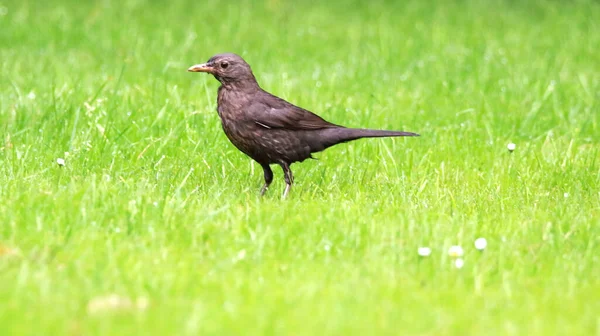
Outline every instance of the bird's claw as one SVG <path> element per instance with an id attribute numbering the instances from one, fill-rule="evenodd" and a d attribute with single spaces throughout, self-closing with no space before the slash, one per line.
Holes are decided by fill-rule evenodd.
<path id="1" fill-rule="evenodd" d="M 282 197 L 284 199 L 286 199 L 288 195 L 291 188 L 291 185 L 289 184 L 287 184 Z"/>
<path id="2" fill-rule="evenodd" d="M 269 185 L 265 184 L 265 186 L 264 184 L 260 191 L 260 196 L 264 196 L 264 195 L 268 189 Z"/>

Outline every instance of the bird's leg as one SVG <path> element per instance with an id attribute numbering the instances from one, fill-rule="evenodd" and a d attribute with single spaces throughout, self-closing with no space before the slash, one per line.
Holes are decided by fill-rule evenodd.
<path id="1" fill-rule="evenodd" d="M 281 162 L 280 164 L 284 172 L 284 178 L 286 183 L 286 187 L 283 194 L 283 198 L 286 198 L 289 193 L 290 190 L 293 183 L 293 175 L 291 170 L 289 166 L 286 162 Z"/>
<path id="2" fill-rule="evenodd" d="M 264 164 L 260 166 L 262 166 L 264 173 L 264 177 L 265 183 L 261 189 L 260 194 L 262 196 L 263 196 L 270 185 L 273 179 L 273 173 L 269 165 L 268 164 Z"/>

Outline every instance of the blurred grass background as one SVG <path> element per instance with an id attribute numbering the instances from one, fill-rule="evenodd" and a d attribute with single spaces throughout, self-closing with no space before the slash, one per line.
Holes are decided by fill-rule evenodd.
<path id="1" fill-rule="evenodd" d="M 143 334 L 147 335 L 248 334 L 598 334 L 600 326 L 599 236 L 599 190 L 600 4 L 596 1 L 326 1 L 89 1 L 0 1 L 0 301 L 0 333 L 10 335 Z M 264 199 L 257 197 L 263 171 L 226 141 L 215 112 L 217 83 L 212 77 L 185 72 L 188 67 L 221 52 L 237 52 L 250 63 L 262 87 L 333 122 L 349 126 L 408 130 L 422 134 L 421 138 L 365 140 L 337 146 L 317 155 L 319 159 L 292 166 L 297 180 L 289 201 L 279 199 L 284 186 L 282 173 L 275 168 L 275 182 Z M 455 243 L 465 247 L 465 267 L 457 271 L 446 252 Z M 473 249 L 473 240 L 485 236 L 490 246 L 483 254 Z M 431 246 L 433 256 L 419 260 L 417 247 Z M 505 150 L 510 141 L 517 145 L 514 153 Z M 56 158 L 65 158 L 65 168 L 56 165 Z"/>

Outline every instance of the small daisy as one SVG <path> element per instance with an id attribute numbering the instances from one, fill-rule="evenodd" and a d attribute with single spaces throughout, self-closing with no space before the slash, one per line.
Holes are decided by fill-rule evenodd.
<path id="1" fill-rule="evenodd" d="M 487 247 L 487 240 L 484 238 L 479 238 L 475 240 L 474 244 L 476 249 L 482 251 Z"/>
<path id="2" fill-rule="evenodd" d="M 464 260 L 461 258 L 457 258 L 454 263 L 456 268 L 461 269 L 464 265 Z"/>
<path id="3" fill-rule="evenodd" d="M 455 245 L 449 248 L 448 254 L 452 257 L 462 257 L 464 253 L 464 252 L 461 246 Z"/>
<path id="4" fill-rule="evenodd" d="M 419 247 L 418 250 L 418 255 L 422 257 L 428 257 L 431 253 L 431 249 L 428 247 Z"/>

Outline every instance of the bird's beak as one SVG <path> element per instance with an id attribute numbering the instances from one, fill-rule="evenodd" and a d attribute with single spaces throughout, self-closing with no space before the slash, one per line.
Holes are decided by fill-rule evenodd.
<path id="1" fill-rule="evenodd" d="M 188 71 L 191 72 L 203 72 L 212 73 L 213 67 L 212 67 L 207 63 L 203 63 L 205 64 L 200 64 L 194 65 L 188 68 Z"/>

